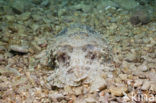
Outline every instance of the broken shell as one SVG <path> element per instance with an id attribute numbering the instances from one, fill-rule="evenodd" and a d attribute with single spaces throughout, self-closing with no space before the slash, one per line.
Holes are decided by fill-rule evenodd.
<path id="1" fill-rule="evenodd" d="M 12 51 L 20 53 L 28 53 L 29 52 L 28 47 L 24 46 L 12 45 L 10 47 L 10 51 Z"/>

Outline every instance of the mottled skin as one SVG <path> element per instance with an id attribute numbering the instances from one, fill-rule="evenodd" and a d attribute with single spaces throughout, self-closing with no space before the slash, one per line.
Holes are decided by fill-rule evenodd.
<path id="1" fill-rule="evenodd" d="M 71 25 L 70 27 L 65 29 L 58 34 L 51 42 L 47 49 L 47 51 L 48 65 L 54 69 L 49 72 L 51 72 L 49 78 L 48 76 L 48 81 L 52 86 L 56 86 L 61 88 L 68 85 L 69 86 L 77 86 L 86 83 L 92 84 L 93 83 L 96 76 L 100 77 L 102 73 L 108 71 L 113 68 L 112 63 L 111 52 L 106 40 L 104 39 L 102 35 L 90 28 L 86 26 L 80 25 Z"/>

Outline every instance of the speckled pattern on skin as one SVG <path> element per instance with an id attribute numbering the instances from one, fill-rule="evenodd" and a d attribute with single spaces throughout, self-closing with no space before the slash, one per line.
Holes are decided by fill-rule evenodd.
<path id="1" fill-rule="evenodd" d="M 51 66 L 52 70 L 50 70 L 50 74 L 48 78 L 48 83 L 52 86 L 56 86 L 60 88 L 64 87 L 65 86 L 78 86 L 83 84 L 84 83 L 94 84 L 95 81 L 96 83 L 97 78 L 103 79 L 101 75 L 105 72 L 108 72 L 113 69 L 112 60 L 111 50 L 105 38 L 100 33 L 96 32 L 92 29 L 89 27 L 82 25 L 81 25 L 75 24 L 77 25 L 72 25 L 68 28 L 66 28 L 57 35 L 51 41 L 51 42 L 46 51 L 48 60 L 48 65 Z"/>

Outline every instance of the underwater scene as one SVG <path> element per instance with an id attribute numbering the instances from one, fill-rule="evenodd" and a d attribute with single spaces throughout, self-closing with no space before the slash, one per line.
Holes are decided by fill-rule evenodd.
<path id="1" fill-rule="evenodd" d="M 0 103 L 156 103 L 156 0 L 0 0 Z"/>

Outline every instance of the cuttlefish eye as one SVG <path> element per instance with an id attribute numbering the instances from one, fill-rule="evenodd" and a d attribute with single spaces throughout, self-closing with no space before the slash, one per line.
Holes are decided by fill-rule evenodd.
<path id="1" fill-rule="evenodd" d="M 67 54 L 66 52 L 61 52 L 57 54 L 56 58 L 59 63 L 66 63 L 70 58 Z"/>
<path id="2" fill-rule="evenodd" d="M 48 65 L 50 67 L 56 68 L 58 65 L 68 66 L 69 64 L 70 56 L 65 52 L 59 52 L 56 54 L 51 53 L 51 55 L 49 59 L 51 60 L 49 62 Z"/>
<path id="3" fill-rule="evenodd" d="M 55 52 L 57 51 L 57 53 L 55 53 L 52 51 L 51 50 L 51 54 L 49 60 L 49 64 L 47 64 L 51 67 L 55 68 L 60 65 L 67 66 L 69 65 L 70 55 L 69 57 L 68 53 L 72 53 L 73 51 L 73 47 L 70 45 L 66 44 L 64 45 L 59 45 L 56 51 L 55 49 Z"/>
<path id="4" fill-rule="evenodd" d="M 97 53 L 95 52 L 89 51 L 85 57 L 89 59 L 94 60 L 96 57 L 97 59 Z"/>
<path id="5" fill-rule="evenodd" d="M 97 50 L 97 49 L 96 45 L 92 44 L 88 44 L 84 46 L 83 45 L 82 50 L 87 53 L 85 57 L 89 59 L 93 60 L 97 58 L 99 58 L 99 54 L 100 54 Z"/>

